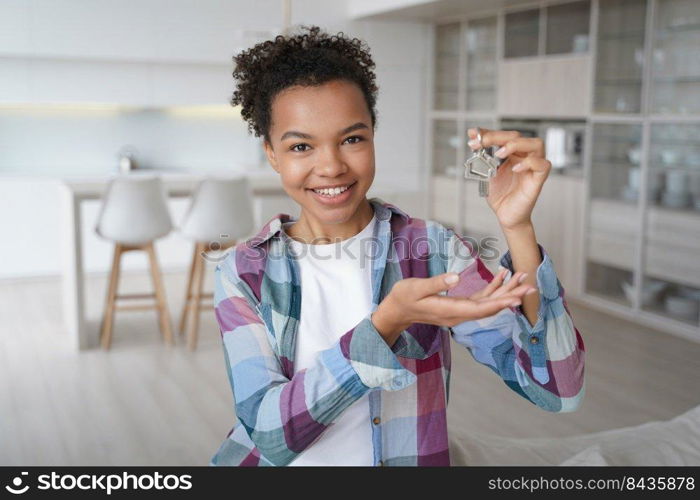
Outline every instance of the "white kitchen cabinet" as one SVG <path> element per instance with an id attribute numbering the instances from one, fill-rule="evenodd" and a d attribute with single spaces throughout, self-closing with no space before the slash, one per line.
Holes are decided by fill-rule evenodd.
<path id="1" fill-rule="evenodd" d="M 127 63 L 72 61 L 45 59 L 29 59 L 29 77 L 30 103 L 103 103 L 139 106 L 150 106 L 153 99 L 150 66 L 137 63 Z"/>
<path id="2" fill-rule="evenodd" d="M 282 25 L 282 4 L 277 0 L 260 0 L 254 3 L 222 2 L 218 0 L 170 0 L 126 1 L 96 0 L 88 1 L 62 0 L 3 0 L 0 4 L 0 103 L 25 104 L 64 103 L 92 103 L 152 107 L 200 104 L 226 104 L 232 91 L 233 54 L 277 33 Z"/>
<path id="3" fill-rule="evenodd" d="M 644 51 L 647 4 L 646 0 L 607 0 L 599 3 L 598 29 L 596 59 L 594 110 L 600 113 L 639 113 L 642 108 L 642 77 L 644 65 Z"/>
<path id="4" fill-rule="evenodd" d="M 429 123 L 442 119 L 456 120 L 460 134 L 470 123 L 484 124 L 490 120 L 506 129 L 509 121 L 575 118 L 588 120 L 583 151 L 584 177 L 550 175 L 532 214 L 538 240 L 548 250 L 567 295 L 576 297 L 590 306 L 700 342 L 700 272 L 695 262 L 700 252 L 700 75 L 697 53 L 689 49 L 700 41 L 700 2 L 693 0 L 600 0 L 589 3 L 554 0 L 524 11 L 518 6 L 494 9 L 459 18 L 464 34 L 472 23 L 488 14 L 497 16 L 496 109 L 471 109 L 463 105 L 469 98 L 469 79 L 460 80 L 460 91 L 465 91 L 455 110 L 430 109 Z M 460 228 L 470 237 L 495 236 L 502 245 L 503 238 L 494 215 L 477 193 L 477 181 L 464 181 L 464 189 L 457 189 Z M 463 75 L 469 67 L 468 44 L 459 58 Z M 457 171 L 468 154 L 468 150 L 458 150 Z M 433 199 L 432 210 L 446 211 L 438 199 Z M 443 24 L 457 21 L 446 16 L 438 21 Z"/>
<path id="5" fill-rule="evenodd" d="M 188 105 L 228 104 L 233 87 L 232 70 L 227 65 L 199 64 L 159 64 L 134 62 L 88 61 L 13 57 L 0 59 L 0 103 L 11 104 L 56 104 L 93 103 L 140 107 L 162 107 Z"/>
<path id="6" fill-rule="evenodd" d="M 540 27 L 540 8 L 521 10 L 506 13 L 505 18 L 505 38 L 504 57 L 509 58 L 529 57 L 538 55 L 539 51 Z"/>
<path id="7" fill-rule="evenodd" d="M 231 75 L 232 69 L 225 65 L 163 64 L 151 65 L 150 78 L 151 106 L 162 107 L 182 105 L 198 105 L 215 104 L 228 105 L 234 88 L 234 81 Z"/>

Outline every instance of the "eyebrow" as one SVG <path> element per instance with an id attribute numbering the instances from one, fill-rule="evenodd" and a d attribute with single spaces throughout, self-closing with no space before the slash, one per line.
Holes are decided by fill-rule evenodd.
<path id="1" fill-rule="evenodd" d="M 286 131 L 281 137 L 279 141 L 283 141 L 286 139 L 291 137 L 295 137 L 305 139 L 313 139 L 312 135 L 297 131 Z M 359 129 L 366 129 L 370 128 L 364 123 L 362 122 L 358 122 L 342 130 L 339 135 L 343 135 Z"/>

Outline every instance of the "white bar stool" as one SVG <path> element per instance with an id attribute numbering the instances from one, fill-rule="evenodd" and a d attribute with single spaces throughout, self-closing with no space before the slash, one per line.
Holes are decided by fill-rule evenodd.
<path id="1" fill-rule="evenodd" d="M 190 350 L 195 350 L 198 336 L 199 314 L 202 309 L 212 309 L 213 305 L 202 306 L 201 302 L 203 298 L 213 298 L 213 293 L 202 293 L 206 261 L 217 257 L 222 258 L 220 254 L 207 259 L 208 250 L 224 250 L 233 246 L 239 240 L 252 235 L 254 224 L 252 189 L 247 176 L 219 177 L 209 176 L 199 183 L 194 193 L 189 207 L 179 228 L 180 233 L 186 238 L 194 241 L 194 251 L 190 267 L 186 293 L 179 324 L 179 334 L 186 332 L 187 344 Z"/>
<path id="2" fill-rule="evenodd" d="M 170 345 L 174 343 L 164 289 L 154 247 L 154 240 L 167 235 L 173 227 L 167 204 L 165 191 L 160 178 L 152 176 L 131 175 L 119 175 L 110 179 L 103 200 L 95 231 L 101 237 L 115 243 L 113 261 L 109 281 L 106 303 L 102 320 L 100 341 L 103 349 L 110 349 L 115 310 L 151 309 L 156 308 L 158 312 L 160 329 L 166 343 Z M 147 252 L 154 289 L 153 293 L 117 295 L 122 254 L 134 250 L 142 250 Z M 117 306 L 117 299 L 142 299 L 155 298 L 155 304 L 137 304 Z"/>

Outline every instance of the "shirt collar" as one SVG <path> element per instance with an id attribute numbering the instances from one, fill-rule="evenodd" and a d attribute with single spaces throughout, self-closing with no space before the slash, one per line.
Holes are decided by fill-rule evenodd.
<path id="1" fill-rule="evenodd" d="M 296 221 L 299 219 L 285 213 L 278 213 L 268 221 L 256 235 L 246 241 L 250 245 L 256 247 L 261 245 L 279 233 L 286 238 L 286 233 L 282 230 L 282 224 L 291 221 Z M 368 200 L 373 207 L 375 215 L 379 221 L 391 219 L 392 213 L 396 214 L 406 220 L 411 219 L 408 214 L 394 205 L 385 201 L 378 197 L 373 197 Z"/>

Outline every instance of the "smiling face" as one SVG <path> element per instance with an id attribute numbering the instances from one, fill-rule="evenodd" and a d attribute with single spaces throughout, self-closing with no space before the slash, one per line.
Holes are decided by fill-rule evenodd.
<path id="1" fill-rule="evenodd" d="M 272 101 L 270 136 L 271 144 L 265 141 L 264 146 L 268 161 L 279 174 L 285 191 L 301 206 L 301 215 L 295 229 L 297 235 L 304 234 L 304 238 L 325 237 L 344 239 L 358 233 L 371 220 L 373 210 L 365 196 L 374 179 L 375 167 L 372 120 L 363 93 L 357 85 L 343 80 L 334 80 L 318 86 L 294 86 L 281 91 Z M 333 192 L 320 192 L 316 190 L 330 186 L 340 187 Z M 345 192 L 337 192 L 349 187 Z"/>

